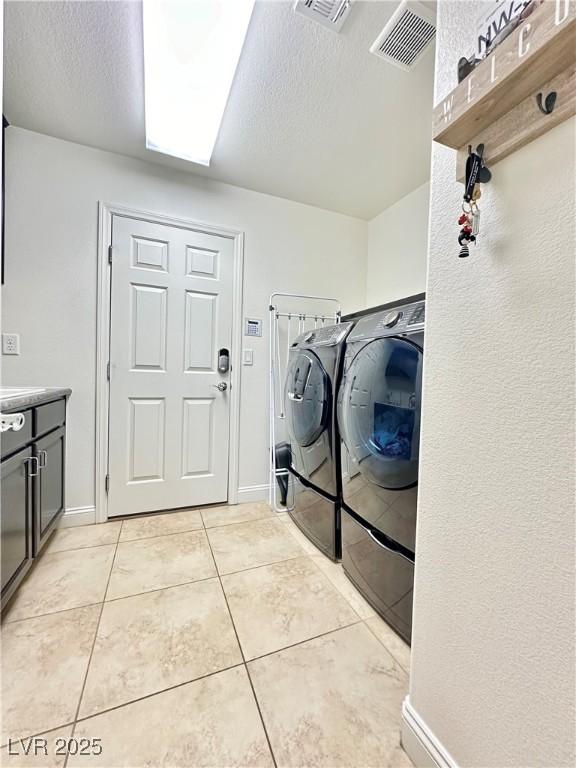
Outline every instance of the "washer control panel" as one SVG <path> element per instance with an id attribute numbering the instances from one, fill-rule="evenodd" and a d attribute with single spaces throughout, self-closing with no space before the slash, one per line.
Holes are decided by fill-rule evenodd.
<path id="1" fill-rule="evenodd" d="M 387 314 L 381 321 L 381 325 L 389 328 L 394 327 L 400 320 L 403 316 L 403 311 L 394 311 Z"/>
<path id="2" fill-rule="evenodd" d="M 386 310 L 361 318 L 350 335 L 349 341 L 377 336 L 400 335 L 423 331 L 425 318 L 425 302 L 421 301 L 393 309 Z"/>
<path id="3" fill-rule="evenodd" d="M 408 325 L 424 324 L 425 314 L 425 305 L 423 301 L 421 304 L 416 305 L 408 321 Z"/>

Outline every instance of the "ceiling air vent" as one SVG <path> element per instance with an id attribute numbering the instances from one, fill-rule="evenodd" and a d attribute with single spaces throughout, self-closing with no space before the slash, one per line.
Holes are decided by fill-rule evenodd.
<path id="1" fill-rule="evenodd" d="M 339 32 L 350 11 L 351 3 L 352 0 L 296 0 L 294 10 L 299 13 L 334 31 Z"/>
<path id="2" fill-rule="evenodd" d="M 410 70 L 420 58 L 435 35 L 435 16 L 434 12 L 416 0 L 403 0 L 371 47 L 370 52 L 387 61 L 405 70 Z"/>

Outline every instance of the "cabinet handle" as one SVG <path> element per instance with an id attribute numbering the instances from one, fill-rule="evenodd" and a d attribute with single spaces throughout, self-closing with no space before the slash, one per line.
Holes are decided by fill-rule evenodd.
<path id="1" fill-rule="evenodd" d="M 39 453 L 39 468 L 40 470 L 46 467 L 47 461 L 47 451 L 45 450 L 40 450 Z"/>
<path id="2" fill-rule="evenodd" d="M 16 432 L 22 429 L 26 421 L 24 413 L 16 413 L 14 414 L 0 414 L 0 431 L 3 432 L 11 430 Z"/>
<path id="3" fill-rule="evenodd" d="M 368 528 L 364 528 L 365 531 L 376 544 L 381 548 L 393 554 L 403 558 L 412 564 L 414 562 L 402 552 L 386 544 L 382 541 Z"/>
<path id="4" fill-rule="evenodd" d="M 28 465 L 29 473 L 29 477 L 34 477 L 38 476 L 39 472 L 39 467 L 40 467 L 38 458 L 34 456 L 25 459 Z M 35 462 L 35 466 L 34 470 L 30 469 L 32 462 Z"/>

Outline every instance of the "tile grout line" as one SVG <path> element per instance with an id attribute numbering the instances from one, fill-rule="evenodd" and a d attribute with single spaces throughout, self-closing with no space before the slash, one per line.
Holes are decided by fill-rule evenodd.
<path id="1" fill-rule="evenodd" d="M 217 578 L 217 573 L 213 575 L 201 578 L 175 584 L 170 584 L 165 586 L 159 587 L 141 592 L 138 592 L 114 597 L 104 601 L 107 604 L 136 597 L 152 594 L 158 592 L 181 587 L 212 580 Z"/>
<path id="2" fill-rule="evenodd" d="M 125 544 L 149 540 L 155 538 L 178 535 L 195 532 L 206 532 L 219 528 L 224 528 L 233 525 L 238 525 L 275 519 L 269 515 L 265 516 L 251 520 L 238 521 L 207 527 L 202 516 L 202 526 L 195 528 L 186 528 L 182 530 L 170 532 L 164 532 L 146 536 L 142 536 L 131 539 L 119 539 L 116 544 Z M 104 546 L 111 546 L 116 543 L 112 542 L 108 544 L 93 544 L 82 546 L 72 547 L 65 549 L 51 551 L 47 550 L 44 554 L 60 554 L 66 552 L 76 551 Z M 121 522 L 130 521 L 130 518 L 122 518 L 124 519 L 111 522 Z M 140 518 L 131 518 L 134 519 L 146 519 L 146 514 Z M 80 526 L 84 528 L 89 526 Z M 161 513 L 168 515 L 169 513 Z"/>
<path id="3" fill-rule="evenodd" d="M 42 731 L 21 737 L 21 738 L 31 740 L 37 737 L 44 736 L 55 731 L 63 729 L 74 725 L 74 721 L 69 721 L 69 722 L 58 725 Z M 0 751 L 5 749 L 9 746 L 9 742 L 4 743 L 0 743 Z"/>
<path id="4" fill-rule="evenodd" d="M 409 665 L 407 669 L 404 665 L 404 663 L 399 660 L 396 655 L 372 629 L 368 624 L 369 619 L 363 620 L 363 622 L 371 633 L 380 643 L 390 655 L 402 670 L 409 676 Z M 385 621 L 381 617 L 377 616 L 381 621 Z M 408 651 L 410 648 L 408 645 Z"/>
<path id="5" fill-rule="evenodd" d="M 356 626 L 363 623 L 362 619 L 357 620 L 309 637 L 282 647 L 254 657 L 249 659 L 247 663 L 251 663 L 255 661 L 269 657 L 319 638 L 326 636 L 350 627 Z"/>
<path id="6" fill-rule="evenodd" d="M 213 525 L 207 526 L 203 519 L 205 531 L 228 527 L 232 525 L 240 525 L 258 522 L 262 522 L 264 520 L 274 520 L 275 518 L 271 515 L 262 515 L 264 516 L 253 519 L 236 521 L 223 523 L 217 525 Z"/>
<path id="7" fill-rule="evenodd" d="M 183 681 L 167 688 L 161 689 L 113 706 L 98 711 L 65 723 L 53 726 L 46 730 L 31 734 L 28 738 L 45 735 L 54 731 L 81 723 L 108 713 L 170 691 L 208 678 L 229 670 L 245 666 L 243 661 L 238 663 L 205 674 L 198 677 Z M 6 748 L 7 744 L 0 744 L 0 749 Z M 74 733 L 74 728 L 72 734 Z"/>
<path id="8" fill-rule="evenodd" d="M 138 515 L 111 520 L 107 520 L 104 525 L 108 524 L 130 522 L 133 520 L 143 520 L 158 517 L 167 517 L 172 514 L 185 511 L 195 511 L 199 512 L 202 525 L 196 528 L 185 528 L 181 530 L 167 533 L 157 533 L 152 535 L 142 536 L 132 539 L 119 539 L 115 542 L 96 544 L 91 544 L 50 551 L 49 546 L 43 554 L 58 554 L 64 552 L 75 551 L 85 549 L 90 549 L 101 546 L 110 546 L 116 543 L 128 543 L 166 536 L 192 532 L 207 531 L 215 528 L 219 528 L 271 519 L 276 519 L 273 514 L 263 514 L 263 516 L 255 519 L 222 523 L 218 525 L 207 526 L 202 515 L 202 508 L 193 508 L 195 507 L 184 510 L 166 511 L 157 513 Z M 77 526 L 59 529 L 57 532 L 62 532 L 65 530 L 78 530 L 81 528 L 93 528 L 95 524 L 90 524 L 83 526 Z M 243 506 L 241 505 L 231 505 L 234 506 Z"/>
<path id="9" fill-rule="evenodd" d="M 225 577 L 236 575 L 249 571 L 251 571 L 270 566 L 282 563 L 290 562 L 305 557 L 311 557 L 304 552 L 304 553 L 293 557 L 276 560 L 258 565 L 250 566 L 246 568 L 235 571 L 228 572 L 220 574 L 220 576 Z"/>
<path id="10" fill-rule="evenodd" d="M 66 612 L 99 605 L 103 602 L 108 603 L 113 603 L 118 601 L 149 594 L 164 590 L 186 586 L 190 584 L 202 582 L 217 578 L 217 574 L 214 575 L 190 581 L 188 581 L 148 590 L 124 595 L 93 603 L 84 604 L 47 613 L 31 615 L 17 619 L 4 621 L 3 625 L 13 624 L 38 618 L 57 615 Z"/>
<path id="11" fill-rule="evenodd" d="M 165 533 L 161 533 L 148 536 L 143 536 L 132 539 L 126 539 L 122 540 L 118 539 L 117 544 L 133 543 L 135 542 L 149 540 L 155 538 L 175 535 L 194 532 L 200 532 L 204 530 L 204 526 L 199 528 L 193 528 Z M 65 549 L 50 551 L 46 551 L 46 554 L 61 554 L 65 552 L 79 551 L 87 549 L 91 549 L 103 546 L 110 546 L 114 544 L 114 542 L 107 544 L 92 544 L 81 546 L 72 547 Z"/>
<path id="12" fill-rule="evenodd" d="M 75 725 L 111 712 L 171 691 L 201 681 L 219 674 L 226 671 L 244 666 L 244 662 L 240 662 L 205 674 L 198 677 L 192 678 L 162 689 L 148 693 L 130 700 L 98 711 L 82 717 L 77 718 L 74 724 Z M 54 728 L 49 730 L 55 730 Z"/>
<path id="13" fill-rule="evenodd" d="M 313 557 L 305 553 L 303 555 L 263 564 L 224 574 L 219 574 L 217 567 L 214 575 L 198 579 L 165 586 L 112 598 L 103 601 L 108 603 L 161 591 L 194 583 L 198 583 L 223 576 L 233 576 L 244 572 L 258 569 L 281 563 L 290 562 L 297 559 L 308 558 Z M 93 606 L 100 605 L 102 601 L 97 602 L 84 604 L 46 613 L 32 615 L 11 620 L 8 617 L 1 623 L 6 625 L 43 617 L 56 615 L 70 611 Z M 340 595 L 346 599 L 344 595 L 333 585 Z M 210 546 L 209 538 L 207 537 L 209 546 Z M 104 546 L 116 546 L 112 544 Z"/>
<path id="14" fill-rule="evenodd" d="M 366 602 L 370 609 L 374 612 L 374 616 L 369 616 L 365 618 L 361 616 L 359 612 L 355 608 L 352 603 L 342 590 L 337 586 L 323 570 L 321 566 L 317 563 L 315 559 L 318 555 L 308 555 L 318 569 L 325 577 L 342 598 L 347 602 L 353 612 L 358 616 L 360 621 L 366 621 L 378 615 L 367 602 L 351 581 L 350 583 L 351 587 L 358 593 L 358 597 Z M 337 566 L 342 564 L 331 561 L 329 562 Z M 324 558 L 326 556 L 319 552 Z"/>
<path id="15" fill-rule="evenodd" d="M 277 768 L 277 763 L 276 759 L 260 706 L 252 680 L 246 661 L 242 646 L 230 607 L 227 596 L 212 548 L 208 534 L 207 538 L 210 550 L 218 576 L 218 578 L 233 629 L 243 662 L 244 667 L 252 692 L 256 706 L 259 715 L 274 767 Z"/>
<path id="16" fill-rule="evenodd" d="M 106 597 L 108 590 L 115 562 L 120 537 L 123 525 L 123 520 L 119 532 L 105 589 L 96 626 L 84 677 L 83 683 L 81 688 L 75 715 L 71 736 L 72 738 L 75 732 L 81 705 L 84 694 L 90 668 L 93 654 L 97 639 L 102 616 L 106 601 Z M 69 754 L 67 752 L 64 763 L 63 768 L 67 768 Z"/>
<path id="17" fill-rule="evenodd" d="M 47 613 L 35 614 L 11 620 L 8 617 L 2 621 L 2 627 L 15 624 L 26 621 L 58 615 L 67 612 L 100 605 L 102 601 L 96 602 L 61 609 Z"/>

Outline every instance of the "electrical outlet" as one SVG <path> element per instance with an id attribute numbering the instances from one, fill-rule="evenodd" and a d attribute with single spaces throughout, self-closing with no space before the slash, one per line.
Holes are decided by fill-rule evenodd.
<path id="1" fill-rule="evenodd" d="M 2 355 L 20 355 L 20 335 L 11 333 L 2 333 Z"/>

